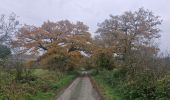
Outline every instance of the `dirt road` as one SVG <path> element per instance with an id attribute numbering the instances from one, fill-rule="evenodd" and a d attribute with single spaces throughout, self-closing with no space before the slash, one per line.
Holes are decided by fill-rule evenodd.
<path id="1" fill-rule="evenodd" d="M 65 90 L 62 94 L 56 97 L 55 100 L 100 100 L 99 96 L 95 89 L 93 87 L 89 78 L 90 77 L 78 77 L 78 78 L 74 80 L 72 84 L 66 89 Z"/>

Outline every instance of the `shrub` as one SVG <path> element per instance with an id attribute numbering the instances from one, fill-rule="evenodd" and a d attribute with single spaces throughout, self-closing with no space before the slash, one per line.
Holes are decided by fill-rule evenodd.
<path id="1" fill-rule="evenodd" d="M 100 71 L 99 75 L 98 75 L 101 79 L 102 80 L 111 87 L 120 95 L 125 99 L 123 100 L 168 100 L 170 97 L 170 75 L 167 75 L 161 78 L 155 77 L 154 73 L 153 72 L 149 70 L 137 72 L 136 72 L 134 77 L 130 76 L 127 72 L 127 70 L 123 69 L 115 69 L 111 71 L 106 70 Z"/>
<path id="2" fill-rule="evenodd" d="M 156 95 L 157 95 L 156 99 L 159 100 L 163 100 L 170 99 L 170 74 L 166 75 L 165 77 L 163 77 L 157 81 L 156 88 Z"/>

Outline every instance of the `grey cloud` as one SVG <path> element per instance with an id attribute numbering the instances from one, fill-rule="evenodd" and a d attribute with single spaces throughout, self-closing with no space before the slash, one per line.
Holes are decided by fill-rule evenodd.
<path id="1" fill-rule="evenodd" d="M 0 14 L 8 14 L 12 12 L 14 12 L 19 16 L 22 23 L 38 25 L 40 25 L 45 21 L 49 19 L 50 20 L 55 21 L 63 19 L 68 19 L 74 21 L 79 20 L 85 22 L 88 26 L 89 24 L 90 30 L 93 34 L 94 33 L 97 27 L 97 23 L 102 22 L 104 19 L 109 18 L 109 14 L 116 15 L 123 13 L 124 11 L 131 10 L 133 11 L 141 7 L 151 10 L 157 15 L 161 16 L 164 21 L 160 28 L 162 29 L 160 43 L 161 50 L 164 51 L 167 49 L 170 51 L 170 48 L 167 47 L 170 45 L 169 39 L 170 41 L 170 33 L 169 35 L 170 27 L 170 16 L 169 12 L 170 12 L 169 0 L 0 0 Z"/>

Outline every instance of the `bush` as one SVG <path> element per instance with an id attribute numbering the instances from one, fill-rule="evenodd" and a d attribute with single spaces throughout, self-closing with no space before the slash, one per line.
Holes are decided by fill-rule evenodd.
<path id="1" fill-rule="evenodd" d="M 159 100 L 166 100 L 167 98 L 170 99 L 170 74 L 169 74 L 164 77 L 158 80 L 156 86 L 156 95 L 157 95 L 156 99 Z"/>
<path id="2" fill-rule="evenodd" d="M 155 82 L 151 74 L 146 72 L 142 72 L 144 73 L 138 73 L 134 79 L 128 80 L 123 81 L 125 82 L 120 90 L 121 92 L 127 100 L 137 100 L 135 99 L 140 100 L 142 99 L 147 100 L 155 100 Z"/>
<path id="3" fill-rule="evenodd" d="M 100 71 L 99 76 L 108 84 L 112 86 L 110 87 L 115 87 L 121 83 L 121 82 L 125 80 L 126 71 L 122 69 L 115 69 L 110 71 L 106 70 Z"/>
<path id="4" fill-rule="evenodd" d="M 22 78 L 19 80 L 15 80 L 16 72 L 16 70 L 12 69 L 8 71 L 2 70 L 0 70 L 0 100 L 51 100 L 52 98 L 55 94 L 56 90 L 64 86 L 71 81 L 74 77 L 74 75 L 66 74 L 60 75 L 60 79 L 57 75 L 62 73 L 57 73 L 53 71 L 50 71 L 42 69 L 31 69 L 33 70 L 24 69 L 22 74 Z"/>
<path id="5" fill-rule="evenodd" d="M 117 93 L 125 99 L 122 100 L 168 100 L 170 97 L 170 75 L 166 75 L 166 76 L 161 78 L 157 78 L 153 75 L 155 74 L 149 70 L 141 72 L 136 72 L 134 77 L 133 75 L 133 77 L 129 75 L 125 69 L 115 69 L 111 71 L 105 70 L 101 71 L 98 76 L 104 82 L 113 89 Z"/>

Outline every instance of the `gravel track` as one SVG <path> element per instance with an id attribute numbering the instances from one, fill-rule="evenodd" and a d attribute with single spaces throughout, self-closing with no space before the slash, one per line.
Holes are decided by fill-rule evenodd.
<path id="1" fill-rule="evenodd" d="M 69 87 L 65 89 L 63 93 L 56 97 L 54 100 L 100 100 L 99 96 L 95 89 L 94 89 L 90 80 L 89 77 L 85 76 L 83 77 L 79 77 L 74 80 L 70 86 L 67 86 Z"/>

